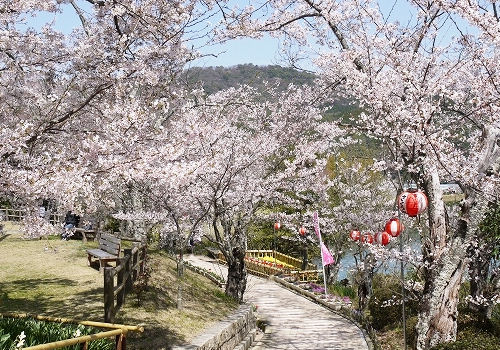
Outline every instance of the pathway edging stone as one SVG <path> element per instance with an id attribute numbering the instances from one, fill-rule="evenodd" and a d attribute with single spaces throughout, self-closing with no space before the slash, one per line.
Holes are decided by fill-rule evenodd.
<path id="1" fill-rule="evenodd" d="M 255 336 L 256 326 L 256 318 L 251 305 L 247 304 L 242 304 L 238 309 L 224 320 L 218 322 L 195 338 L 187 345 L 173 347 L 173 350 L 189 350 L 193 349 L 202 350 L 231 350 L 236 349 L 245 350 L 249 348 Z"/>

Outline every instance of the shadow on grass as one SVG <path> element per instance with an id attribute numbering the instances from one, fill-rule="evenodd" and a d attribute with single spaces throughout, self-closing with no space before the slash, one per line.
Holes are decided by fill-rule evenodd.
<path id="1" fill-rule="evenodd" d="M 173 346 L 185 344 L 185 340 L 183 336 L 171 329 L 167 326 L 155 324 L 145 324 L 143 320 L 127 318 L 127 324 L 144 324 L 144 332 L 143 333 L 133 332 L 129 332 L 127 335 L 127 349 L 135 349 L 139 350 L 148 349 L 171 349 Z"/>
<path id="2" fill-rule="evenodd" d="M 176 308 L 176 302 L 168 294 L 164 289 L 149 285 L 140 298 L 140 303 L 138 303 L 137 294 L 134 292 L 127 294 L 123 312 L 119 311 L 117 316 L 115 322 L 133 325 L 143 325 L 145 329 L 143 333 L 132 332 L 127 335 L 127 349 L 170 349 L 172 346 L 186 344 L 185 337 L 174 329 L 170 328 L 165 321 L 160 323 L 154 316 L 157 311 L 166 310 Z M 141 316 L 131 315 L 130 309 L 139 308 L 145 311 Z"/>
<path id="3" fill-rule="evenodd" d="M 68 297 L 55 295 L 45 294 L 46 290 L 57 288 L 63 288 L 77 285 L 77 281 L 60 278 L 41 278 L 39 279 L 30 279 L 16 280 L 9 282 L 0 283 L 0 312 L 17 312 L 68 318 L 100 320 L 103 318 L 103 288 L 98 288 L 91 289 L 77 293 Z"/>
<path id="4" fill-rule="evenodd" d="M 26 279 L 0 283 L 0 312 L 24 313 L 81 320 L 90 320 L 103 322 L 104 317 L 103 294 L 103 288 L 94 288 L 74 294 L 68 297 L 44 295 L 42 290 L 54 288 L 73 286 L 77 285 L 77 281 L 60 278 L 41 278 L 39 279 Z M 145 328 L 144 333 L 130 332 L 127 336 L 127 344 L 129 349 L 170 349 L 172 346 L 185 343 L 184 337 L 164 324 L 160 324 L 152 318 L 145 319 L 128 316 L 123 317 L 123 313 L 119 311 L 115 322 L 133 325 L 143 324 Z M 147 291 L 142 306 L 149 310 L 174 308 L 176 303 L 161 290 L 150 286 Z M 127 304 L 137 304 L 136 294 L 132 292 L 126 296 Z"/>

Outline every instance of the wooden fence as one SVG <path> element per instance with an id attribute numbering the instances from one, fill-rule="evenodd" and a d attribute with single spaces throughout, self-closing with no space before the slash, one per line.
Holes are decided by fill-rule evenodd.
<path id="1" fill-rule="evenodd" d="M 126 294 L 132 291 L 134 282 L 137 280 L 138 276 L 144 273 L 144 264 L 146 256 L 146 245 L 140 245 L 133 248 L 124 250 L 124 257 L 118 258 L 116 267 L 104 267 L 104 318 L 105 322 L 113 322 L 115 316 L 125 301 Z"/>
<path id="2" fill-rule="evenodd" d="M 26 213 L 26 209 L 0 208 L 0 221 L 23 221 Z M 50 215 L 49 222 L 52 224 L 57 224 L 62 223 L 65 215 L 63 214 L 55 213 L 51 213 Z"/>
<path id="3" fill-rule="evenodd" d="M 25 214 L 25 210 L 23 209 L 0 208 L 0 218 L 1 218 L 5 221 L 22 221 L 24 218 Z"/>

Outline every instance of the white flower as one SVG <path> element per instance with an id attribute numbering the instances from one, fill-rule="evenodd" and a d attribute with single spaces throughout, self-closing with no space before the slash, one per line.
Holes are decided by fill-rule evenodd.
<path id="1" fill-rule="evenodd" d="M 16 338 L 18 338 L 18 341 L 16 345 L 16 349 L 19 349 L 23 347 L 25 343 L 25 340 L 26 336 L 23 330 L 20 335 Z"/>

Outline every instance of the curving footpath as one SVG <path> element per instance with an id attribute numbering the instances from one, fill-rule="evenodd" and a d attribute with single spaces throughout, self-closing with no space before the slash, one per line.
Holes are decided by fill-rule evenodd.
<path id="1" fill-rule="evenodd" d="M 266 333 L 252 345 L 251 349 L 305 349 L 309 350 L 318 349 L 369 350 L 369 348 L 362 332 L 358 327 L 348 320 L 282 287 L 273 281 L 249 275 L 245 297 L 245 301 L 257 306 L 258 318 L 267 322 Z M 225 277 L 227 276 L 227 268 L 218 264 L 215 260 L 202 256 L 189 255 L 185 258 L 193 265 L 208 269 Z"/>

